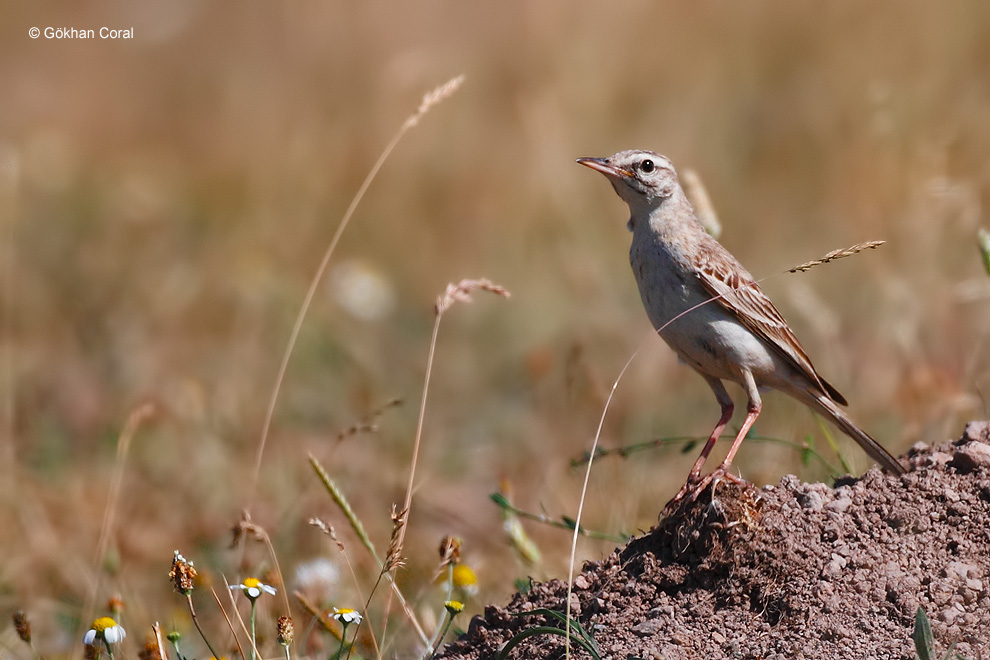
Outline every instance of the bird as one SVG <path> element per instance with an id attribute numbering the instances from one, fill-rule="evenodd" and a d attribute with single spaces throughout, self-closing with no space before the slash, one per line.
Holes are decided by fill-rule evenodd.
<path id="1" fill-rule="evenodd" d="M 630 262 L 647 315 L 659 334 L 680 359 L 705 378 L 721 408 L 721 414 L 687 480 L 671 504 L 690 494 L 693 500 L 714 480 L 726 479 L 743 483 L 727 470 L 762 409 L 761 389 L 782 391 L 828 419 L 860 445 L 870 457 L 895 476 L 905 473 L 901 464 L 839 407 L 848 404 L 840 392 L 820 375 L 785 319 L 743 265 L 703 228 L 683 190 L 671 160 L 649 150 L 625 150 L 604 158 L 580 157 L 576 162 L 604 174 L 631 212 L 627 225 L 632 234 Z M 735 407 L 723 382 L 740 384 L 747 398 L 746 416 L 722 463 L 704 479 L 700 477 L 705 462 L 732 416 Z"/>

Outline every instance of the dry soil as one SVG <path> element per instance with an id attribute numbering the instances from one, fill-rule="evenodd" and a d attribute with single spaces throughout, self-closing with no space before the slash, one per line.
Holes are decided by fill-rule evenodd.
<path id="1" fill-rule="evenodd" d="M 928 613 L 939 655 L 951 644 L 968 659 L 990 656 L 990 422 L 972 422 L 958 440 L 934 447 L 915 445 L 902 461 L 910 465 L 908 474 L 897 478 L 873 468 L 860 479 L 845 478 L 834 486 L 802 483 L 792 475 L 760 490 L 724 482 L 664 518 L 651 532 L 632 540 L 603 561 L 586 564 L 573 583 L 572 612 L 595 639 L 604 660 L 723 658 L 759 659 L 915 658 L 912 633 L 919 605 Z M 522 630 L 553 622 L 541 615 L 518 615 L 542 607 L 564 612 L 567 584 L 553 579 L 516 595 L 506 607 L 491 606 L 472 620 L 466 634 L 443 650 L 447 660 L 496 660 L 504 643 Z M 509 658 L 548 659 L 563 657 L 564 637 L 540 633 L 513 647 Z M 587 652 L 576 650 L 576 657 L 588 658 Z"/>

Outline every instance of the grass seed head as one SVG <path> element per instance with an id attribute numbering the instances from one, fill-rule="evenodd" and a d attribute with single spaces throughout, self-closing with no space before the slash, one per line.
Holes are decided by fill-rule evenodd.
<path id="1" fill-rule="evenodd" d="M 18 610 L 13 613 L 12 618 L 15 629 L 20 639 L 26 643 L 31 645 L 31 626 L 26 614 L 23 610 Z"/>
<path id="2" fill-rule="evenodd" d="M 294 629 L 292 619 L 287 615 L 281 615 L 277 621 L 277 638 L 279 644 L 286 647 L 292 644 L 294 637 Z"/>

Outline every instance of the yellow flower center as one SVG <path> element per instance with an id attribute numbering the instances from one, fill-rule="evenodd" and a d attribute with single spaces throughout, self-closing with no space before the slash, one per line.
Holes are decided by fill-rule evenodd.
<path id="1" fill-rule="evenodd" d="M 256 578 L 250 577 L 244 579 L 242 585 L 250 589 L 251 588 L 256 588 L 256 589 L 260 588 L 261 582 Z"/>
<path id="2" fill-rule="evenodd" d="M 340 609 L 336 609 L 336 613 L 341 614 L 347 614 L 354 613 L 356 610 L 352 608 L 338 608 Z"/>
<path id="3" fill-rule="evenodd" d="M 109 628 L 116 627 L 118 624 L 112 617 L 101 617 L 92 622 L 92 629 L 102 636 L 105 630 Z"/>
<path id="4" fill-rule="evenodd" d="M 477 578 L 473 570 L 465 564 L 457 564 L 453 569 L 453 573 L 452 577 L 454 585 L 458 587 L 469 587 L 477 584 Z"/>

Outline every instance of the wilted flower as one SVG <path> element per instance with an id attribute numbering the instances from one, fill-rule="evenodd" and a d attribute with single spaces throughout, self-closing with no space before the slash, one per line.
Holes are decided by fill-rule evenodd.
<path id="1" fill-rule="evenodd" d="M 175 549 L 172 567 L 169 573 L 169 577 L 176 591 L 183 595 L 189 595 L 193 589 L 197 572 L 193 566 L 193 562 L 187 560 Z"/>
<path id="2" fill-rule="evenodd" d="M 294 636 L 294 629 L 292 621 L 290 617 L 286 615 L 281 615 L 277 621 L 277 635 L 278 643 L 283 646 L 288 646 L 292 644 Z"/>

